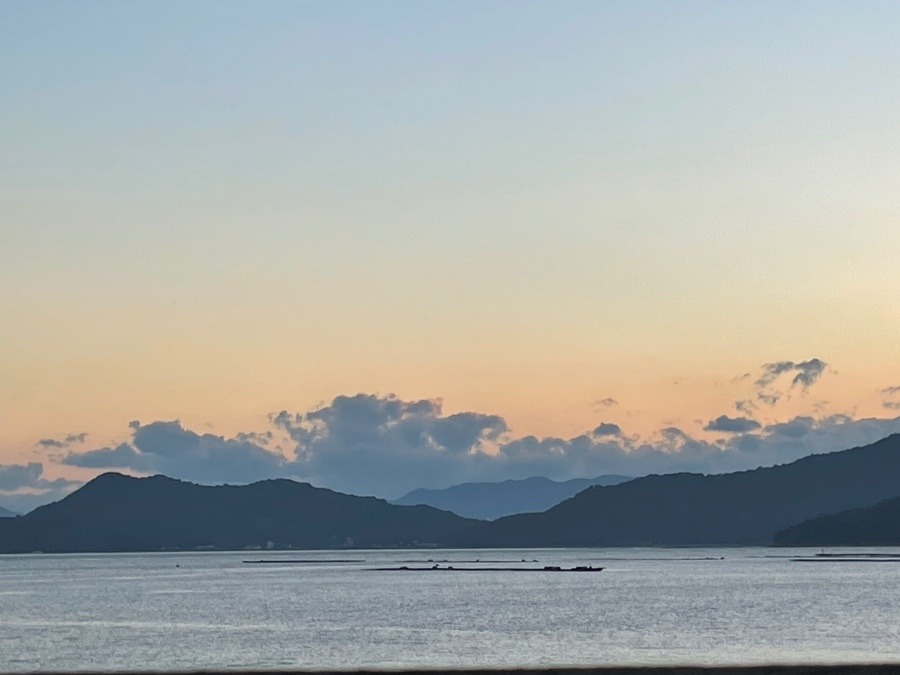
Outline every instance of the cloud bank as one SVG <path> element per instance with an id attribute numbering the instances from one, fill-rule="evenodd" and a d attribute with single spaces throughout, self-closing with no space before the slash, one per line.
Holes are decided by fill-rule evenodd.
<path id="1" fill-rule="evenodd" d="M 854 419 L 843 414 L 819 418 L 804 416 L 765 426 L 750 418 L 719 416 L 704 427 L 723 438 L 705 441 L 678 427 L 666 427 L 649 439 L 626 435 L 618 425 L 606 421 L 589 432 L 569 438 L 512 437 L 502 416 L 468 412 L 444 415 L 441 400 L 403 400 L 395 396 L 359 395 L 337 397 L 328 404 L 304 413 L 281 411 L 269 416 L 272 429 L 264 433 L 240 434 L 231 439 L 187 430 L 178 420 L 131 424 L 132 437 L 127 443 L 81 452 L 70 451 L 60 460 L 63 464 L 98 470 L 123 470 L 139 473 L 159 473 L 203 483 L 243 483 L 266 478 L 289 477 L 346 492 L 395 498 L 416 487 L 444 487 L 466 481 L 492 481 L 541 475 L 560 480 L 612 473 L 630 475 L 684 471 L 718 473 L 792 461 L 803 456 L 864 445 L 900 431 L 900 419 Z M 287 455 L 250 439 L 268 441 L 274 437 L 289 440 L 293 450 Z"/>
<path id="2" fill-rule="evenodd" d="M 268 415 L 268 428 L 235 434 L 232 438 L 194 431 L 177 420 L 128 423 L 128 440 L 85 450 L 86 433 L 40 439 L 35 446 L 47 452 L 48 461 L 97 473 L 113 469 L 137 474 L 163 474 L 200 483 L 246 483 L 268 478 L 287 477 L 350 493 L 395 498 L 415 488 L 440 488 L 464 482 L 489 481 L 544 476 L 558 480 L 607 474 L 640 475 L 681 471 L 719 473 L 789 462 L 810 454 L 828 452 L 869 444 L 900 430 L 900 417 L 859 419 L 846 415 L 820 416 L 821 405 L 811 405 L 818 416 L 807 415 L 765 424 L 755 417 L 763 405 L 769 421 L 779 401 L 797 392 L 804 397 L 828 370 L 822 359 L 772 361 L 731 380 L 732 385 L 746 387 L 746 398 L 733 403 L 740 416 L 723 414 L 697 426 L 702 432 L 667 426 L 646 437 L 630 435 L 610 418 L 619 405 L 611 396 L 592 401 L 594 414 L 606 418 L 573 438 L 514 436 L 502 416 L 475 412 L 444 413 L 441 399 L 405 400 L 393 395 L 358 394 L 338 397 L 307 412 L 279 411 Z M 41 463 L 0 466 L 0 504 L 22 511 L 28 508 L 16 499 L 51 501 L 78 484 L 69 480 L 46 481 Z M 900 410 L 900 385 L 879 389 L 885 410 Z"/>

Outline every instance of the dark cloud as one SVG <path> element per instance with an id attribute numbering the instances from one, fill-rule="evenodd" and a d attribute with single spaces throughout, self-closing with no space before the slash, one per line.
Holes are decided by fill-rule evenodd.
<path id="1" fill-rule="evenodd" d="M 797 373 L 792 381 L 792 386 L 799 386 L 805 390 L 814 384 L 819 379 L 826 369 L 827 364 L 819 359 L 816 358 L 796 364 Z"/>
<path id="2" fill-rule="evenodd" d="M 608 436 L 622 436 L 622 431 L 618 424 L 611 423 L 602 423 L 593 430 L 592 435 L 597 437 Z"/>
<path id="3" fill-rule="evenodd" d="M 817 358 L 799 362 L 789 361 L 780 361 L 764 364 L 761 368 L 761 375 L 752 383 L 755 391 L 749 392 L 749 397 L 734 402 L 734 408 L 743 415 L 750 416 L 762 405 L 773 407 L 783 398 L 790 398 L 790 390 L 798 388 L 804 393 L 808 392 L 809 388 L 818 381 L 828 367 L 825 362 Z M 778 386 L 777 382 L 784 374 L 793 374 L 787 387 Z M 733 379 L 732 383 L 738 383 L 750 378 L 748 373 L 740 377 Z"/>
<path id="4" fill-rule="evenodd" d="M 746 415 L 752 414 L 752 412 L 758 407 L 752 402 L 754 401 L 747 399 L 749 400 L 740 400 L 734 402 L 734 408 L 739 412 Z"/>
<path id="5" fill-rule="evenodd" d="M 754 420 L 743 417 L 731 418 L 725 415 L 722 415 L 714 420 L 710 420 L 704 428 L 704 430 L 709 431 L 741 434 L 760 429 L 761 425 Z"/>
<path id="6" fill-rule="evenodd" d="M 34 487 L 41 478 L 43 471 L 43 466 L 39 463 L 30 463 L 23 465 L 0 465 L 0 491 L 12 491 L 20 489 L 24 487 Z"/>
<path id="7" fill-rule="evenodd" d="M 816 420 L 808 416 L 799 416 L 787 422 L 774 424 L 766 426 L 765 431 L 773 436 L 780 436 L 790 438 L 801 438 L 810 434 L 816 424 Z"/>
<path id="8" fill-rule="evenodd" d="M 153 471 L 153 462 L 149 457 L 136 450 L 130 445 L 124 443 L 112 448 L 106 447 L 80 453 L 70 453 L 61 460 L 62 464 L 84 468 L 99 469 L 125 469 L 140 472 Z"/>
<path id="9" fill-rule="evenodd" d="M 448 417 L 436 419 L 429 432 L 431 438 L 441 447 L 454 452 L 467 452 L 480 446 L 483 441 L 493 441 L 508 430 L 505 421 L 499 416 L 467 412 L 455 414 Z"/>
<path id="10" fill-rule="evenodd" d="M 42 447 L 47 448 L 62 449 L 76 443 L 83 443 L 88 435 L 86 432 L 75 434 L 66 435 L 63 440 L 59 440 L 51 438 L 40 439 L 36 444 Z"/>
<path id="11" fill-rule="evenodd" d="M 235 439 L 241 442 L 250 442 L 259 445 L 266 445 L 273 440 L 274 435 L 271 430 L 264 432 L 239 432 L 235 435 Z"/>
<path id="12" fill-rule="evenodd" d="M 890 386 L 892 387 L 887 387 L 881 390 L 881 393 L 889 396 L 896 394 L 900 394 L 900 386 Z"/>
<path id="13" fill-rule="evenodd" d="M 893 401 L 885 400 L 882 405 L 885 409 L 892 410 L 900 410 L 900 401 Z"/>
<path id="14" fill-rule="evenodd" d="M 781 375 L 794 369 L 795 365 L 793 361 L 781 361 L 779 362 L 769 363 L 762 365 L 763 373 L 755 383 L 756 387 L 763 388 L 768 386 L 773 382 Z"/>
<path id="15" fill-rule="evenodd" d="M 618 405 L 618 401 L 610 397 L 599 399 L 594 401 L 592 405 L 596 408 L 603 408 L 610 407 Z"/>
<path id="16" fill-rule="evenodd" d="M 791 381 L 791 387 L 799 386 L 805 391 L 818 380 L 827 368 L 827 364 L 818 358 L 814 358 L 803 362 L 781 361 L 762 365 L 763 373 L 755 383 L 758 388 L 763 389 L 770 386 L 784 373 L 796 373 Z"/>
<path id="17" fill-rule="evenodd" d="M 61 489 L 80 484 L 75 481 L 64 479 L 47 480 L 43 474 L 44 469 L 42 463 L 32 462 L 27 464 L 18 464 L 0 465 L 0 492 L 9 493 L 21 490 L 44 491 Z"/>

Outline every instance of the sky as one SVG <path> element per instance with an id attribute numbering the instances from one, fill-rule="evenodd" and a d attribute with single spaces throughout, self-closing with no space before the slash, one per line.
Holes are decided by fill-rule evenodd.
<path id="1" fill-rule="evenodd" d="M 893 2 L 231 2 L 58 2 L 7 0 L 0 10 L 0 505 L 23 510 L 58 497 L 104 470 L 162 474 L 203 482 L 241 482 L 282 475 L 356 493 L 395 497 L 415 488 L 540 474 L 556 478 L 678 470 L 725 471 L 851 447 L 900 431 L 900 141 L 900 4 Z"/>

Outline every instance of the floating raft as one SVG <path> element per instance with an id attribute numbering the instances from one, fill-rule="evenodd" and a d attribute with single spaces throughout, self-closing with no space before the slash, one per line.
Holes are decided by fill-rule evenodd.
<path id="1" fill-rule="evenodd" d="M 567 568 L 556 566 L 532 567 L 457 567 L 449 566 L 443 567 L 435 565 L 431 567 L 410 567 L 406 566 L 375 568 L 371 571 L 382 571 L 386 572 L 395 571 L 452 572 L 598 572 L 603 571 L 604 567 L 582 566 Z"/>
<path id="2" fill-rule="evenodd" d="M 539 563 L 537 559 L 528 560 L 524 559 L 519 560 L 517 559 L 493 560 L 487 559 L 429 559 L 425 560 L 419 559 L 411 559 L 409 560 L 401 560 L 396 562 L 406 564 L 410 563 L 415 564 L 429 564 L 429 565 L 442 563 L 447 564 L 507 564 L 530 563 Z"/>

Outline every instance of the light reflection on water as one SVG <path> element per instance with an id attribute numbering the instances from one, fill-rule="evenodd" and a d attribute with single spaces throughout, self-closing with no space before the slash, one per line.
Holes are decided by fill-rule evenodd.
<path id="1" fill-rule="evenodd" d="M 359 668 L 662 664 L 723 664 L 900 661 L 900 563 L 799 564 L 789 561 L 793 551 L 755 549 L 594 549 L 588 550 L 451 551 L 352 551 L 353 563 L 243 565 L 244 559 L 335 559 L 335 552 L 129 554 L 109 555 L 0 556 L 0 670 L 177 670 L 239 668 Z M 605 565 L 600 574 L 472 572 L 373 572 L 370 567 L 474 559 L 504 561 L 538 560 L 540 565 Z"/>

